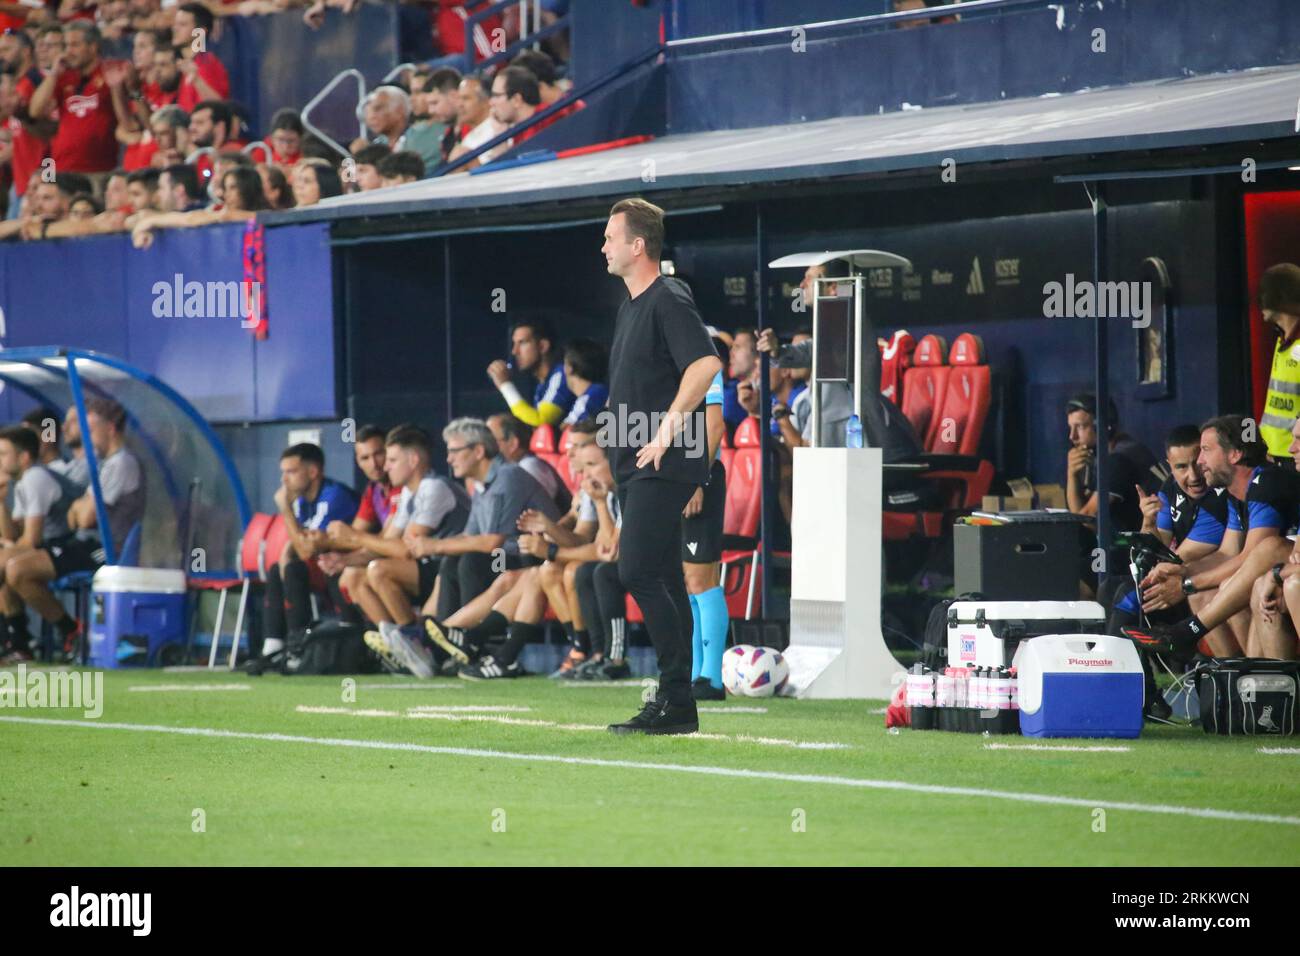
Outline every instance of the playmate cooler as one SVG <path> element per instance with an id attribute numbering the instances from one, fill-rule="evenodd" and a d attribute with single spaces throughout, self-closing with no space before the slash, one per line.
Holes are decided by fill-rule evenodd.
<path id="1" fill-rule="evenodd" d="M 1142 729 L 1143 715 L 1144 676 L 1136 648 L 1130 640 L 1099 634 L 1057 634 L 1032 638 L 1021 643 L 1014 660 L 1018 675 L 1021 732 L 1029 737 L 1138 737 Z"/>
<path id="2" fill-rule="evenodd" d="M 95 667 L 112 668 L 138 666 L 154 666 L 178 662 L 184 645 L 186 625 L 186 583 L 184 573 L 178 570 L 104 566 L 94 576 L 92 596 L 92 620 L 90 630 L 90 664 Z"/>

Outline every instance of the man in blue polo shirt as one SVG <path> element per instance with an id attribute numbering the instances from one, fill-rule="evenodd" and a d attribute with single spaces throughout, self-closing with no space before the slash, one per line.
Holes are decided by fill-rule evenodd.
<path id="1" fill-rule="evenodd" d="M 332 548 L 326 530 L 333 521 L 351 523 L 358 510 L 358 500 L 350 488 L 324 475 L 324 453 L 316 444 L 300 443 L 285 449 L 280 458 L 281 484 L 273 498 L 288 533 L 288 541 L 277 564 L 268 570 L 265 593 L 262 655 L 268 656 L 282 650 L 288 632 L 305 628 L 311 623 L 309 562 L 315 563 L 319 554 Z"/>

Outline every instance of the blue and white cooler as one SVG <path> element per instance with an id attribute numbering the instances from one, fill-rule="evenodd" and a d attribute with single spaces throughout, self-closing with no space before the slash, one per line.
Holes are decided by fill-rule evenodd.
<path id="1" fill-rule="evenodd" d="M 1017 669 L 1021 732 L 1028 737 L 1102 737 L 1137 738 L 1143 725 L 1144 676 L 1137 650 L 1128 639 L 1100 634 L 1052 634 L 1022 641 L 1012 663 Z"/>
<path id="2" fill-rule="evenodd" d="M 90 629 L 90 664 L 96 667 L 109 668 L 155 666 L 180 661 L 186 634 L 186 583 L 184 573 L 179 570 L 110 566 L 103 566 L 94 575 L 92 593 L 92 619 Z"/>

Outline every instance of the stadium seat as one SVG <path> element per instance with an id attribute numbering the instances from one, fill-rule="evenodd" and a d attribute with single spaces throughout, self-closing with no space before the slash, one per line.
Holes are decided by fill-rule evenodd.
<path id="1" fill-rule="evenodd" d="M 240 541 L 240 565 L 238 577 L 221 579 L 192 579 L 187 582 L 191 589 L 200 591 L 209 590 L 219 591 L 217 615 L 214 626 L 208 661 L 209 670 L 215 666 L 218 647 L 223 628 L 225 607 L 229 590 L 238 585 L 241 589 L 228 665 L 232 670 L 236 667 L 238 643 L 246 612 L 248 595 L 252 582 L 265 580 L 263 558 L 267 535 L 273 522 L 278 521 L 283 526 L 281 517 L 257 512 L 252 517 Z M 191 627 L 191 642 L 193 635 L 193 621 Z M 194 615 L 197 620 L 197 601 Z"/>
<path id="2" fill-rule="evenodd" d="M 942 454 L 977 455 L 991 400 L 991 380 L 990 367 L 985 363 L 982 339 L 975 335 L 966 332 L 955 338 L 949 358 L 949 371 L 946 391 L 941 404 L 942 418 L 926 448 L 933 453 Z"/>
<path id="3" fill-rule="evenodd" d="M 554 426 L 542 424 L 534 428 L 529 447 L 531 452 L 550 465 L 563 477 L 565 473 L 562 468 L 567 462 L 567 456 L 558 452 Z"/>
<path id="4" fill-rule="evenodd" d="M 939 425 L 950 369 L 945 363 L 948 351 L 947 342 L 942 337 L 933 334 L 922 337 L 912 355 L 912 366 L 903 373 L 903 404 L 899 407 L 912 424 L 925 449 L 930 449 L 933 435 Z"/>
<path id="5" fill-rule="evenodd" d="M 258 555 L 258 576 L 260 581 L 266 582 L 268 570 L 279 562 L 281 554 L 288 543 L 288 533 L 282 516 L 278 513 L 271 518 L 267 528 Z"/>
<path id="6" fill-rule="evenodd" d="M 881 393 L 901 408 L 903 400 L 904 375 L 912 363 L 912 358 L 916 345 L 914 337 L 907 330 L 897 330 L 889 340 L 880 346 L 881 373 L 880 378 Z"/>
<path id="7" fill-rule="evenodd" d="M 721 558 L 724 591 L 728 596 L 729 610 L 738 611 L 739 594 L 743 592 L 745 596 L 743 615 L 747 619 L 751 618 L 761 552 L 759 536 L 762 504 L 761 465 L 762 444 L 758 418 L 747 417 L 737 428 L 734 437 L 735 447 L 730 465 L 727 469 L 727 493 L 724 520 L 723 552 Z M 742 572 L 747 564 L 749 572 L 749 582 L 743 589 L 734 576 Z M 737 606 L 733 607 L 731 595 L 736 595 Z"/>

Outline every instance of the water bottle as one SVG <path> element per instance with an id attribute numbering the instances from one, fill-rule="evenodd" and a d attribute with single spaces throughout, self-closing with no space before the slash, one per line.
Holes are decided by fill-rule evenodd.
<path id="1" fill-rule="evenodd" d="M 863 448 L 863 435 L 861 422 L 857 414 L 853 414 L 848 421 L 846 428 L 846 447 L 851 448 Z"/>

